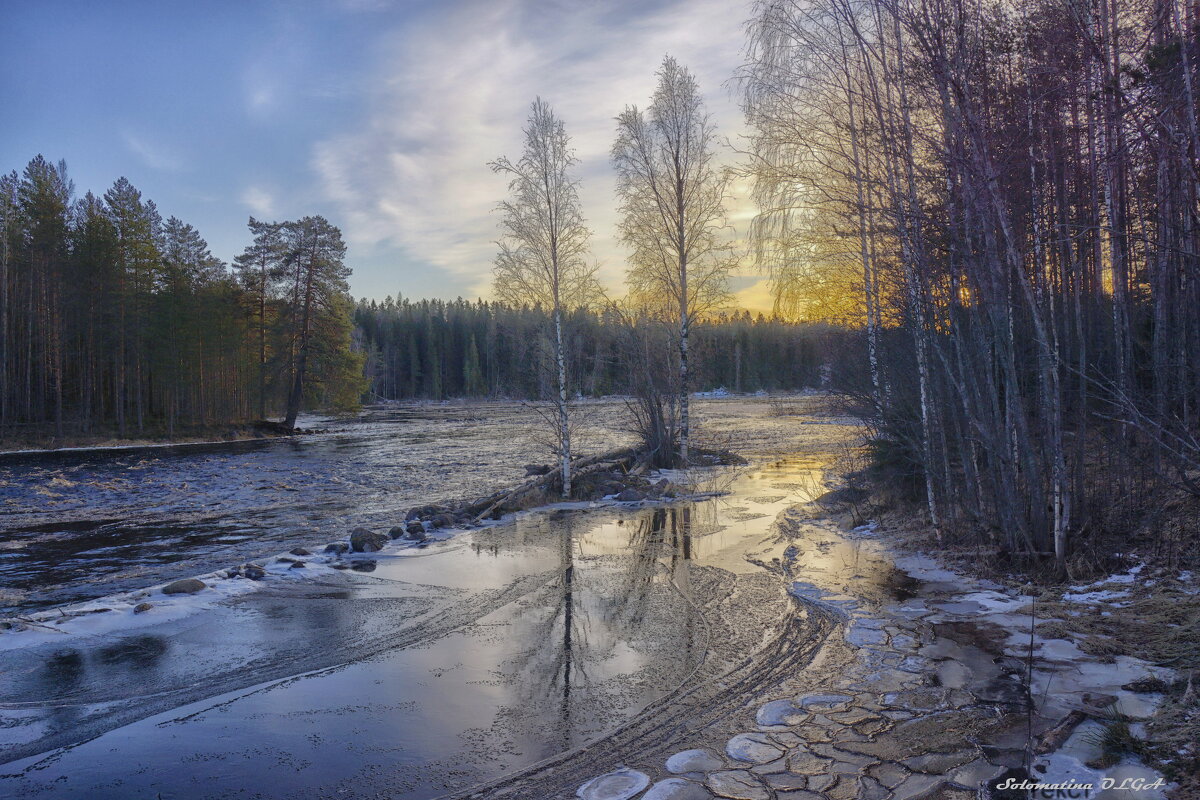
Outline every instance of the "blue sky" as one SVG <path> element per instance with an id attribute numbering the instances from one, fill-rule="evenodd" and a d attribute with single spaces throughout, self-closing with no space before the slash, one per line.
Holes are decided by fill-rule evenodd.
<path id="1" fill-rule="evenodd" d="M 355 296 L 487 297 L 497 224 L 492 209 L 504 193 L 504 182 L 485 165 L 499 155 L 519 155 L 521 126 L 534 96 L 545 96 L 565 121 L 581 160 L 582 197 L 603 279 L 619 294 L 624 251 L 616 240 L 612 174 L 608 161 L 615 115 L 627 104 L 647 104 L 658 64 L 668 51 L 695 72 L 721 133 L 735 140 L 742 129 L 737 103 L 725 84 L 741 59 L 742 25 L 751 8 L 740 0 L 678 0 L 597 2 L 317 0 L 309 2 L 232 2 L 0 0 L 0 170 L 21 169 L 34 154 L 66 160 L 78 191 L 104 192 L 119 176 L 126 176 L 163 211 L 198 227 L 218 257 L 230 261 L 248 242 L 247 216 L 278 220 L 322 213 L 346 233 Z M 736 280 L 744 305 L 761 306 L 762 284 L 749 275 Z M 731 204 L 731 219 L 742 232 L 751 210 L 742 199 Z"/>

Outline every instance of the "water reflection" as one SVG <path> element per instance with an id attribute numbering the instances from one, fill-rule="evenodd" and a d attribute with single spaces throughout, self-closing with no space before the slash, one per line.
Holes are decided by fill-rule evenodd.
<path id="1" fill-rule="evenodd" d="M 164 625 L 144 635 L 9 660 L 13 670 L 0 675 L 0 701 L 21 703 L 34 717 L 5 716 L 3 740 L 97 737 L 14 779 L 0 779 L 0 791 L 56 797 L 170 796 L 183 779 L 217 796 L 245 793 L 277 798 L 345 794 L 422 798 L 487 780 L 594 740 L 686 681 L 708 656 L 707 624 L 693 601 L 693 587 L 753 574 L 786 557 L 790 544 L 772 524 L 780 511 L 806 498 L 801 484 L 816 467 L 782 463 L 740 474 L 728 498 L 669 506 L 591 511 L 562 510 L 523 516 L 508 526 L 462 534 L 448 542 L 395 555 L 372 554 L 373 572 L 344 572 L 307 583 L 278 585 L 178 625 Z M 790 559 L 795 576 L 832 583 L 875 574 L 882 567 L 819 537 L 796 544 Z M 760 593 L 742 620 L 778 613 Z M 158 716 L 127 724 L 129 708 Z M 127 716 L 105 718 L 107 704 L 122 705 Z"/>

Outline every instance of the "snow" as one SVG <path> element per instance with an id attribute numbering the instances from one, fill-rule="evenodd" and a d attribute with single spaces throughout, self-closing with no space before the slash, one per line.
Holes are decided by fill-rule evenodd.
<path id="1" fill-rule="evenodd" d="M 1129 597 L 1130 593 L 1126 590 L 1095 590 L 1093 591 L 1081 591 L 1064 593 L 1061 598 L 1065 601 L 1092 605 L 1106 603 L 1119 607 L 1129 604 L 1115 602 Z"/>

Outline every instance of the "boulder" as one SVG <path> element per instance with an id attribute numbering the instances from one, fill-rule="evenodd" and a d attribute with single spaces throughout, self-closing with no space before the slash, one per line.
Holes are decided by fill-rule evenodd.
<path id="1" fill-rule="evenodd" d="M 349 565 L 351 570 L 362 572 L 373 572 L 377 566 L 377 562 L 374 560 L 368 559 L 352 560 Z"/>
<path id="2" fill-rule="evenodd" d="M 637 489 L 630 488 L 626 488 L 616 495 L 616 500 L 623 502 L 633 502 L 646 500 L 647 494 Z"/>
<path id="3" fill-rule="evenodd" d="M 429 520 L 431 527 L 438 528 L 453 527 L 456 523 L 455 517 L 453 515 L 446 513 L 441 513 L 434 516 Z"/>
<path id="4" fill-rule="evenodd" d="M 240 574 L 249 579 L 254 580 L 259 580 L 265 577 L 266 571 L 264 567 L 253 562 L 249 562 L 242 565 L 239 569 Z"/>
<path id="5" fill-rule="evenodd" d="M 147 602 L 141 602 L 134 607 L 133 612 L 137 614 L 143 613 L 149 610 L 153 607 L 151 603 Z"/>
<path id="6" fill-rule="evenodd" d="M 526 471 L 526 477 L 545 475 L 549 473 L 552 469 L 549 465 L 527 464 L 523 466 Z"/>
<path id="7" fill-rule="evenodd" d="M 302 547 L 297 547 L 290 551 L 291 554 L 297 556 L 308 556 L 312 555 L 310 551 Z"/>
<path id="8" fill-rule="evenodd" d="M 324 552 L 340 555 L 350 551 L 350 545 L 344 542 L 334 542 L 329 544 L 324 548 Z"/>
<path id="9" fill-rule="evenodd" d="M 406 522 L 416 519 L 429 517 L 448 511 L 444 506 L 434 505 L 426 505 L 412 508 L 406 516 Z"/>
<path id="10" fill-rule="evenodd" d="M 425 539 L 425 529 L 423 523 L 418 520 L 414 520 L 407 523 L 406 530 L 406 534 L 405 538 L 420 540 Z"/>
<path id="11" fill-rule="evenodd" d="M 384 534 L 375 532 L 361 527 L 353 530 L 350 537 L 350 549 L 354 552 L 374 552 L 382 549 L 388 541 L 388 537 Z"/>
<path id="12" fill-rule="evenodd" d="M 163 587 L 162 592 L 169 595 L 180 594 L 192 594 L 207 588 L 207 584 L 195 578 L 187 578 L 170 583 Z"/>
<path id="13" fill-rule="evenodd" d="M 301 569 L 306 568 L 306 562 L 298 560 L 293 562 L 289 568 L 290 569 Z"/>
<path id="14" fill-rule="evenodd" d="M 407 530 L 405 526 L 394 526 L 388 530 L 388 536 L 393 540 L 398 539 L 403 537 Z"/>

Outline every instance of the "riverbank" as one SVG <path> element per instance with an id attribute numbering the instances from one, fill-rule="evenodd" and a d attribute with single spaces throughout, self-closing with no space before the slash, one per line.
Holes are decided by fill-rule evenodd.
<path id="1" fill-rule="evenodd" d="M 1144 515 L 1159 527 L 1151 538 L 1146 519 L 1136 521 L 1124 548 L 1102 557 L 1094 553 L 1073 563 L 1083 577 L 1068 581 L 1049 581 L 1044 573 L 1036 580 L 1012 570 L 985 547 L 949 545 L 939 539 L 916 506 L 899 503 L 886 487 L 862 488 L 861 474 L 843 466 L 836 482 L 839 488 L 818 499 L 817 507 L 842 528 L 883 541 L 900 566 L 929 562 L 961 585 L 986 586 L 1009 604 L 1001 615 L 976 608 L 986 622 L 998 624 L 1007 636 L 1007 655 L 1028 663 L 1026 682 L 1034 702 L 1059 714 L 1052 744 L 1092 773 L 1113 767 L 1147 765 L 1173 783 L 1168 797 L 1191 800 L 1200 796 L 1200 700 L 1194 688 L 1200 657 L 1200 581 L 1184 542 L 1195 535 L 1196 499 L 1180 491 L 1168 492 Z M 1150 545 L 1150 539 L 1162 543 L 1164 531 L 1179 542 L 1168 548 Z M 1076 698 L 1065 707 L 1056 702 L 1065 694 Z"/>
<path id="2" fill-rule="evenodd" d="M 300 427 L 289 429 L 280 423 L 268 419 L 228 425 L 190 426 L 168 435 L 165 429 L 130 437 L 121 437 L 114 431 L 88 435 L 57 436 L 42 432 L 19 436 L 11 436 L 0 439 L 0 456 L 30 456 L 94 450 L 113 451 L 132 451 L 147 448 L 180 447 L 229 443 L 309 434 L 317 431 Z"/>

